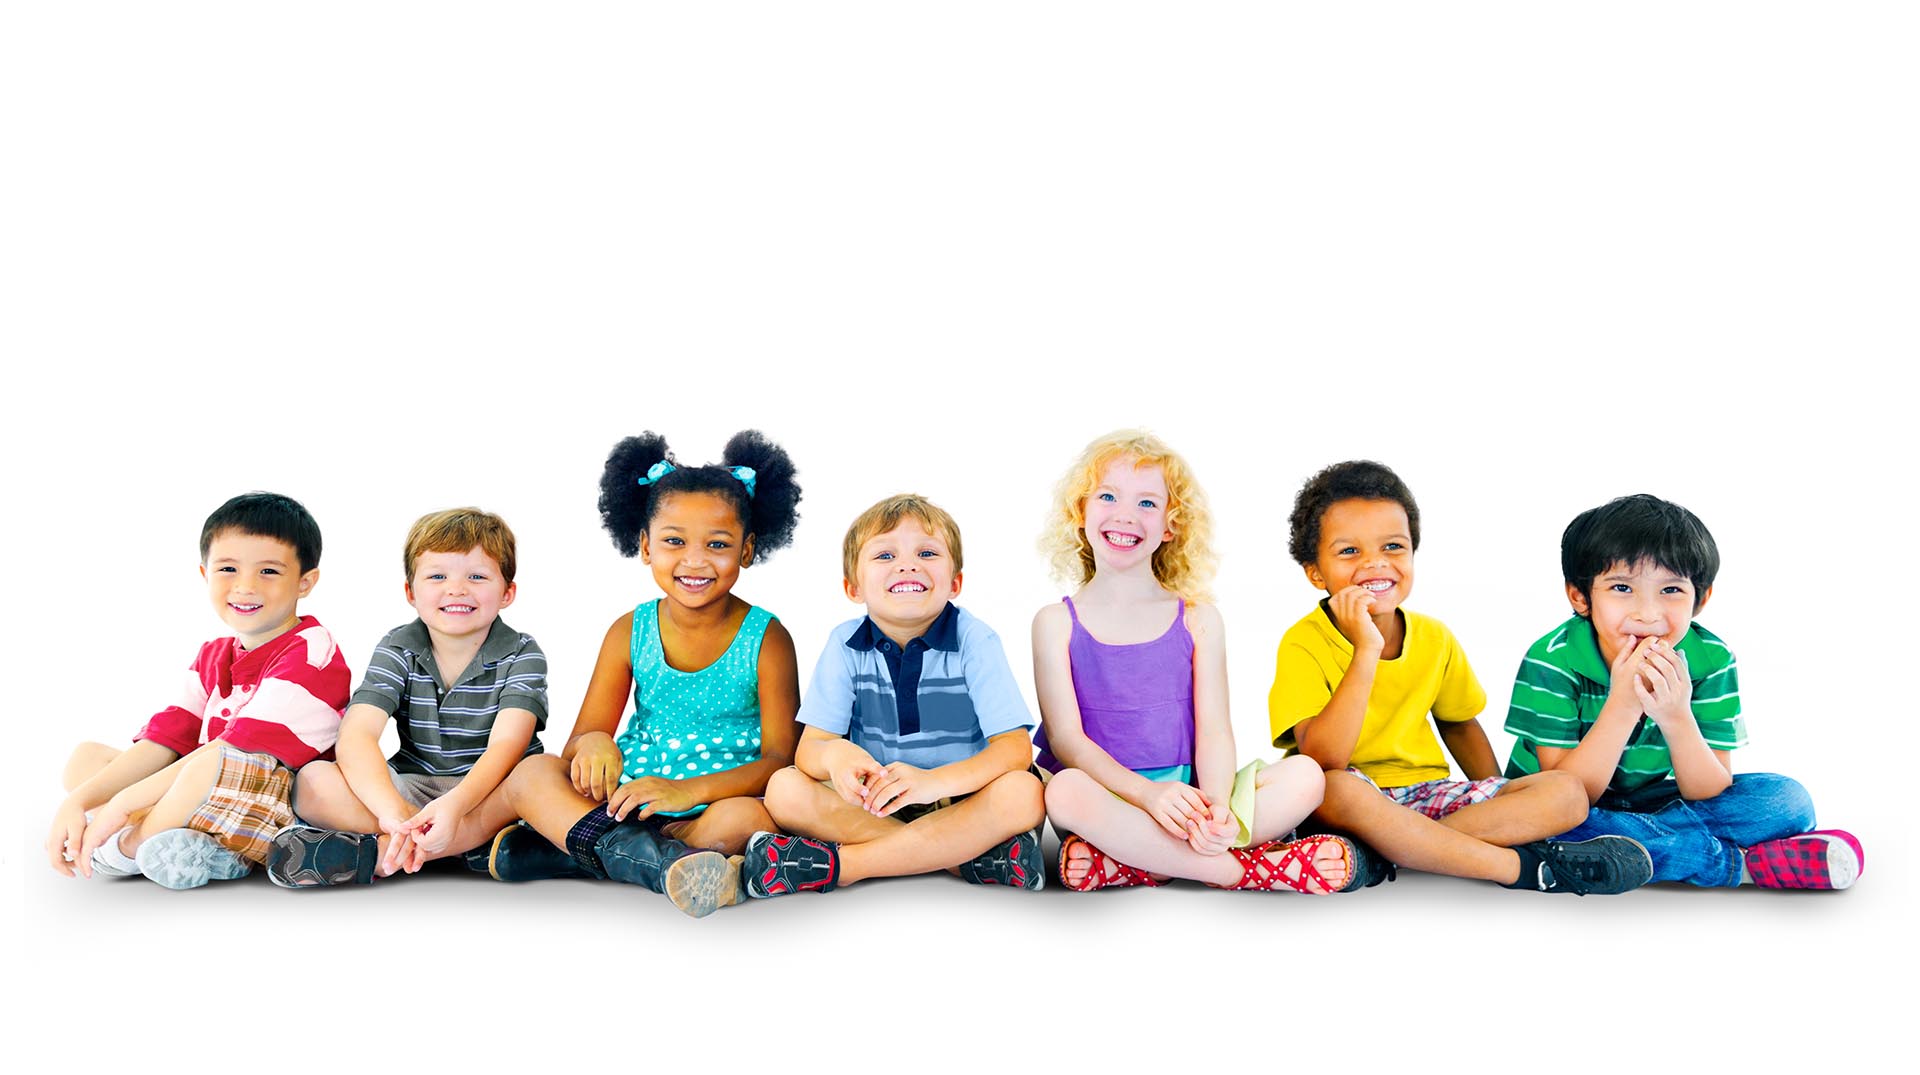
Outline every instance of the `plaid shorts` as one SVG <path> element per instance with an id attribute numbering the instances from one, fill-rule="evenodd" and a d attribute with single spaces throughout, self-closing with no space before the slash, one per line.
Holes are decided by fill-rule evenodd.
<path id="1" fill-rule="evenodd" d="M 1508 778 L 1496 776 L 1475 781 L 1444 779 L 1427 781 L 1401 787 L 1378 789 L 1391 800 L 1435 820 L 1439 820 L 1466 806 L 1491 800 L 1508 782 Z M 1373 784 L 1373 781 L 1358 769 L 1348 768 L 1349 772 Z"/>
<path id="2" fill-rule="evenodd" d="M 272 838 L 295 821 L 290 799 L 294 774 L 270 754 L 244 752 L 223 744 L 220 749 L 220 771 L 207 797 L 186 823 L 186 827 L 211 834 L 216 841 L 239 856 L 257 864 L 265 864 Z"/>

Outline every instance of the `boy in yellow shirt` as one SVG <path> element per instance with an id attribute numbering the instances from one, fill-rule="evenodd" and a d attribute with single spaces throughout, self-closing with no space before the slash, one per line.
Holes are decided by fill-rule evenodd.
<path id="1" fill-rule="evenodd" d="M 1651 862 L 1644 847 L 1629 838 L 1609 836 L 1572 844 L 1549 839 L 1585 819 L 1586 797 L 1577 779 L 1537 779 L 1567 775 L 1547 772 L 1512 780 L 1500 777 L 1489 741 L 1476 719 L 1487 700 L 1457 641 L 1440 621 L 1402 608 L 1413 584 L 1413 554 L 1419 542 L 1419 511 L 1409 489 L 1387 466 L 1357 460 L 1330 466 L 1308 481 L 1295 500 L 1289 547 L 1312 585 L 1329 595 L 1282 637 L 1268 709 L 1275 746 L 1313 757 L 1326 772 L 1325 798 L 1309 822 L 1356 836 L 1401 866 L 1539 891 L 1608 894 L 1631 890 L 1651 878 Z M 1362 866 L 1347 887 L 1377 882 L 1378 872 Z M 1450 779 L 1449 753 L 1467 779 Z"/>

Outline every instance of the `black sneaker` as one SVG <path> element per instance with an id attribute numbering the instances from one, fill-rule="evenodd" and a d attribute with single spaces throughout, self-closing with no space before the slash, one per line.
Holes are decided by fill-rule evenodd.
<path id="1" fill-rule="evenodd" d="M 959 875 L 969 883 L 1038 890 L 1044 887 L 1046 871 L 1041 854 L 1038 829 L 1017 834 L 959 867 Z"/>
<path id="2" fill-rule="evenodd" d="M 1578 895 L 1624 893 L 1647 883 L 1653 878 L 1650 854 L 1639 842 L 1623 836 L 1607 835 L 1579 842 L 1540 841 L 1513 848 L 1521 856 L 1521 875 L 1515 883 L 1505 887 L 1531 889 L 1546 892 L 1568 892 Z"/>
<path id="3" fill-rule="evenodd" d="M 484 856 L 477 870 L 505 883 L 560 878 L 577 878 L 592 877 L 569 853 L 555 846 L 537 831 L 523 822 L 517 822 L 502 829 L 488 845 L 474 850 Z"/>
<path id="4" fill-rule="evenodd" d="M 1349 892 L 1397 880 L 1397 867 L 1370 846 L 1356 838 L 1346 837 L 1335 837 L 1348 845 L 1350 874 L 1347 882 L 1338 892 Z"/>
<path id="5" fill-rule="evenodd" d="M 839 873 L 838 843 L 763 831 L 754 833 L 747 843 L 743 870 L 747 893 L 754 898 L 766 898 L 802 891 L 827 892 L 835 888 Z"/>
<path id="6" fill-rule="evenodd" d="M 284 888 L 299 888 L 372 883 L 380 854 L 376 835 L 314 828 L 296 825 L 283 830 L 273 838 L 268 854 L 267 873 L 272 883 Z"/>

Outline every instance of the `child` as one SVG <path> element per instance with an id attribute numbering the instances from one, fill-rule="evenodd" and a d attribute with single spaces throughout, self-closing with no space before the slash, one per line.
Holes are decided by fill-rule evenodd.
<path id="1" fill-rule="evenodd" d="M 1585 798 L 1577 781 L 1562 774 L 1536 774 L 1509 781 L 1498 776 L 1489 741 L 1476 720 L 1486 698 L 1457 641 L 1441 622 L 1402 608 L 1410 592 L 1419 533 L 1419 511 L 1406 485 L 1383 464 L 1361 461 L 1331 465 L 1304 484 L 1292 509 L 1290 550 L 1311 584 L 1329 595 L 1282 637 L 1268 709 L 1275 745 L 1310 757 L 1326 771 L 1325 799 L 1313 816 L 1320 825 L 1354 834 L 1401 866 L 1550 892 L 1618 893 L 1645 883 L 1652 872 L 1645 849 L 1630 839 L 1609 835 L 1570 844 L 1546 839 L 1574 827 L 1585 815 Z M 1441 741 L 1467 778 L 1452 781 Z"/>
<path id="2" fill-rule="evenodd" d="M 1692 621 L 1710 598 L 1720 558 L 1713 537 L 1693 512 L 1643 493 L 1618 499 L 1578 515 L 1563 533 L 1561 552 L 1565 588 L 1575 615 L 1531 646 L 1520 667 L 1505 728 L 1517 737 L 1506 772 L 1513 777 L 1545 770 L 1575 776 L 1594 807 L 1568 837 L 1629 836 L 1644 844 L 1652 857 L 1653 880 L 1715 887 L 1751 883 L 1768 888 L 1845 889 L 1861 874 L 1865 859 L 1859 841 L 1842 830 L 1815 830 L 1813 802 L 1800 784 L 1782 775 L 1732 773 L 1729 752 L 1747 743 L 1733 655 L 1718 637 Z"/>
<path id="3" fill-rule="evenodd" d="M 57 812 L 47 846 L 53 867 L 63 874 L 127 876 L 137 873 L 177 890 L 241 877 L 266 859 L 270 838 L 292 821 L 289 793 L 294 769 L 332 752 L 349 683 L 349 670 L 327 630 L 297 608 L 318 582 L 322 535 L 303 505 L 275 493 L 249 493 L 227 501 L 206 519 L 200 538 L 201 573 L 218 616 L 235 634 L 203 644 L 174 704 L 154 715 L 125 752 L 92 742 L 75 749 L 63 777 L 69 794 Z"/>
<path id="4" fill-rule="evenodd" d="M 500 881 L 583 875 L 638 884 L 663 893 L 682 911 L 697 918 L 741 900 L 740 853 L 750 835 L 773 824 L 759 801 L 770 775 L 793 758 L 799 690 L 793 642 L 777 618 L 731 594 L 742 570 L 792 540 L 800 491 L 788 454 L 750 430 L 730 439 L 720 465 L 680 466 L 660 436 L 649 432 L 616 445 L 603 472 L 599 505 L 605 526 L 624 555 L 640 554 L 664 595 L 616 619 L 605 636 L 579 715 L 562 754 L 528 756 L 507 779 L 508 803 L 530 825 L 504 828 L 489 850 L 489 870 Z M 628 691 L 635 711 L 615 738 Z"/>
<path id="5" fill-rule="evenodd" d="M 885 498 L 855 518 L 843 541 L 843 585 L 848 598 L 866 605 L 867 615 L 836 627 L 817 663 L 798 718 L 805 727 L 792 767 L 774 774 L 767 787 L 766 809 L 789 835 L 757 833 L 747 850 L 747 891 L 757 897 L 830 890 L 864 879 L 952 870 L 969 882 L 1037 889 L 1045 882 L 1036 829 L 1042 820 L 1041 785 L 1030 770 L 1033 720 L 1016 686 L 996 633 L 950 601 L 961 591 L 963 565 L 959 528 L 948 513 L 917 495 Z"/>
<path id="6" fill-rule="evenodd" d="M 1348 851 L 1336 837 L 1320 836 L 1294 843 L 1279 843 L 1320 801 L 1324 778 L 1311 760 L 1289 759 L 1269 767 L 1258 761 L 1235 773 L 1222 619 L 1204 591 L 1213 570 L 1210 511 L 1186 461 L 1144 431 L 1119 431 L 1091 442 L 1060 481 L 1043 546 L 1052 556 L 1057 576 L 1080 587 L 1074 596 L 1040 609 L 1032 624 L 1035 678 L 1043 719 L 1038 765 L 1052 775 L 1045 788 L 1046 812 L 1063 835 L 1059 869 L 1065 886 L 1078 892 L 1189 877 L 1222 888 L 1330 893 L 1346 884 Z"/>
<path id="7" fill-rule="evenodd" d="M 290 827 L 274 839 L 267 876 L 285 888 L 360 883 L 480 846 L 515 818 L 500 786 L 520 758 L 542 751 L 536 735 L 546 717 L 546 659 L 532 637 L 511 629 L 498 615 L 516 598 L 514 536 L 501 517 L 471 507 L 424 515 L 411 526 L 403 547 L 404 591 L 418 617 L 382 638 L 345 716 L 335 762 L 314 761 L 297 773 L 294 811 L 307 825 Z M 390 761 L 381 756 L 380 737 L 388 720 L 396 721 L 400 747 Z"/>

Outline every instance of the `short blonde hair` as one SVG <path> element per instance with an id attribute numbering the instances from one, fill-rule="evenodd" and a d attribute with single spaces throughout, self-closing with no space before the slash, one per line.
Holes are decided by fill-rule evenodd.
<path id="1" fill-rule="evenodd" d="M 887 497 L 862 512 L 849 527 L 843 540 L 843 578 L 849 582 L 855 582 L 860 549 L 866 541 L 892 530 L 908 517 L 919 521 L 926 530 L 943 538 L 951 555 L 956 575 L 963 567 L 961 535 L 956 522 L 950 514 L 919 494 L 906 493 Z"/>
<path id="2" fill-rule="evenodd" d="M 431 513 L 416 520 L 409 530 L 404 547 L 404 567 L 409 583 L 421 555 L 427 552 L 465 552 L 478 546 L 499 564 L 504 583 L 512 584 L 516 569 L 516 547 L 514 534 L 500 516 L 473 507 L 463 507 Z"/>
<path id="3" fill-rule="evenodd" d="M 1085 502 L 1099 484 L 1101 473 L 1117 459 L 1132 459 L 1135 467 L 1160 466 L 1167 483 L 1166 526 L 1174 536 L 1155 550 L 1150 564 L 1159 583 L 1188 602 L 1210 600 L 1208 589 L 1218 563 L 1212 548 L 1213 521 L 1204 493 L 1185 460 L 1155 436 L 1143 429 L 1119 430 L 1091 441 L 1056 485 L 1054 501 L 1039 543 L 1057 579 L 1078 587 L 1091 579 L 1096 569 L 1091 546 L 1085 535 Z"/>

